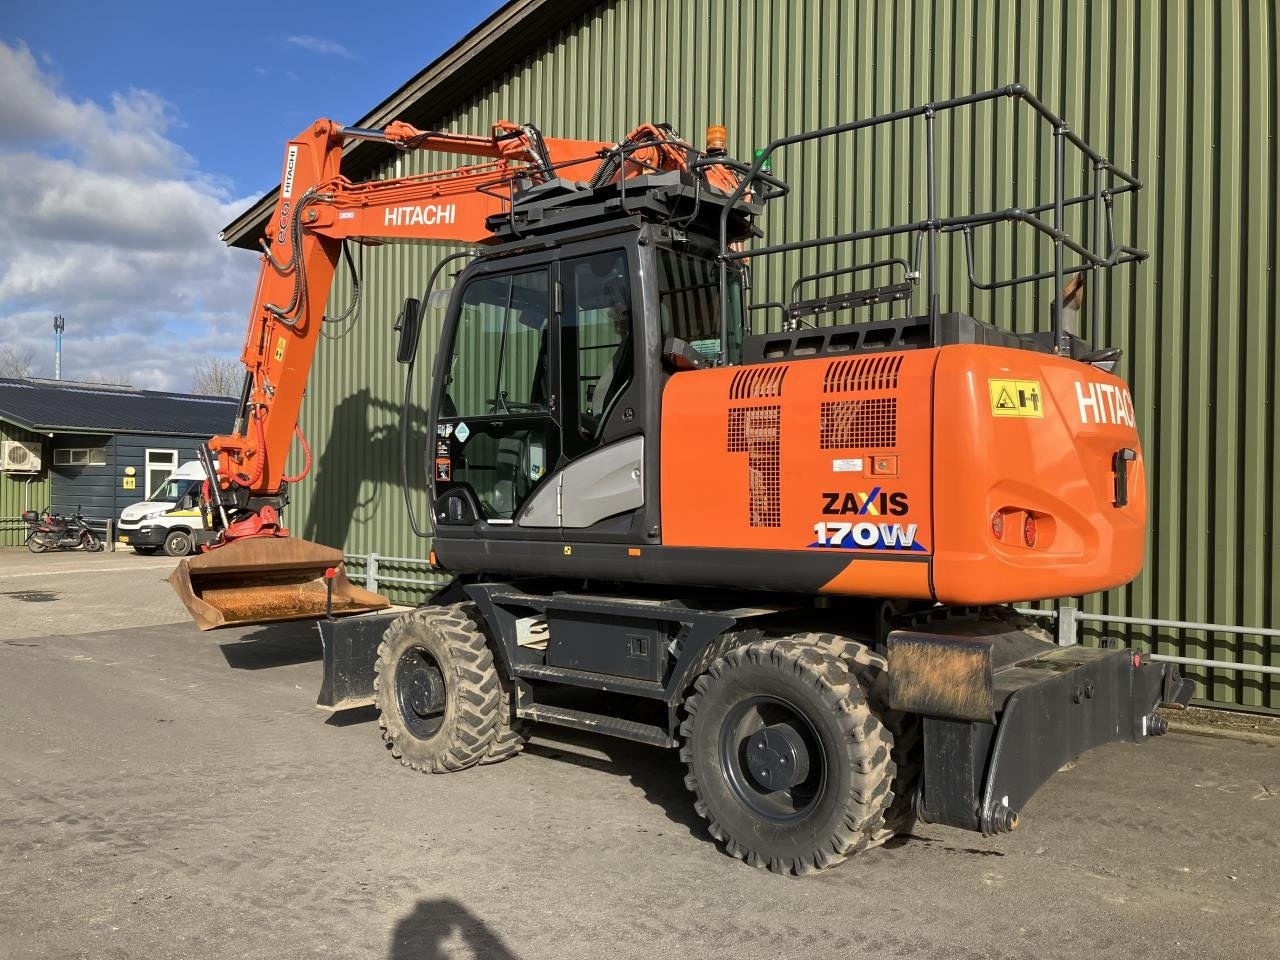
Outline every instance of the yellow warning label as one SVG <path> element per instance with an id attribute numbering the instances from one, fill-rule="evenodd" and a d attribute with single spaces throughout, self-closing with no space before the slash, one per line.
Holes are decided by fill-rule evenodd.
<path id="1" fill-rule="evenodd" d="M 274 353 L 274 359 L 278 362 L 282 361 L 286 350 L 286 339 L 283 337 L 279 337 Z"/>
<path id="2" fill-rule="evenodd" d="M 1000 417 L 1043 418 L 1045 402 L 1040 382 L 1031 380 L 1016 380 L 992 379 L 988 381 L 992 416 Z"/>

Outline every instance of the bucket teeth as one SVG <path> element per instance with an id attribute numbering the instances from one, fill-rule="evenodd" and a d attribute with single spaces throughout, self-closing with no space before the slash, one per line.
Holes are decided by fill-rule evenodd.
<path id="1" fill-rule="evenodd" d="M 201 630 L 222 627 L 324 617 L 328 609 L 325 570 L 336 570 L 332 582 L 332 614 L 345 615 L 383 609 L 391 605 L 386 598 L 349 583 L 343 570 L 341 551 L 305 540 L 263 537 L 236 541 L 196 557 L 180 561 L 168 580 Z"/>

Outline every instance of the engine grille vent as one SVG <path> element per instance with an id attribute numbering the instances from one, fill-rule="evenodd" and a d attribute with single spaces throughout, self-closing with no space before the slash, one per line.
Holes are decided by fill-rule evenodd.
<path id="1" fill-rule="evenodd" d="M 889 397 L 824 402 L 821 406 L 820 431 L 820 444 L 822 449 L 866 448 L 891 448 L 897 446 L 897 398 Z"/>
<path id="2" fill-rule="evenodd" d="M 768 365 L 741 369 L 735 374 L 730 385 L 730 399 L 748 399 L 780 396 L 788 367 L 783 365 Z"/>
<path id="3" fill-rule="evenodd" d="M 904 358 L 900 355 L 886 356 L 868 356 L 834 361 L 828 366 L 824 379 L 823 392 L 828 393 L 896 389 L 899 384 L 899 372 Z"/>
<path id="4" fill-rule="evenodd" d="M 749 513 L 749 522 L 751 527 L 781 527 L 780 433 L 781 405 L 748 407 L 730 408 L 728 423 L 728 453 L 747 453 L 747 469 Z"/>

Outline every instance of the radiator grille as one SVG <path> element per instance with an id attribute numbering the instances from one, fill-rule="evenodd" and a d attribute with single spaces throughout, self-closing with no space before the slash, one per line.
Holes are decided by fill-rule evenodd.
<path id="1" fill-rule="evenodd" d="M 751 527 L 781 527 L 780 430 L 781 406 L 773 405 L 729 409 L 728 432 L 728 453 L 747 453 L 749 521 Z"/>
<path id="2" fill-rule="evenodd" d="M 737 372 L 732 379 L 730 386 L 730 399 L 748 399 L 781 396 L 782 386 L 788 367 L 783 365 L 768 365 L 766 366 L 745 368 Z"/>
<path id="3" fill-rule="evenodd" d="M 901 355 L 887 356 L 869 356 L 835 361 L 828 366 L 824 379 L 823 392 L 828 393 L 896 389 L 899 384 L 899 373 L 903 359 Z"/>
<path id="4" fill-rule="evenodd" d="M 897 399 L 891 397 L 823 402 L 821 406 L 820 433 L 820 444 L 822 449 L 862 448 L 890 448 L 896 446 Z"/>

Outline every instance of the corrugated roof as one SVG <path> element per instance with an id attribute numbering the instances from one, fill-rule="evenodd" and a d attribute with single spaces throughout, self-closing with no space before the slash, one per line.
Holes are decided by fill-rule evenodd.
<path id="1" fill-rule="evenodd" d="M 514 61 L 545 43 L 545 39 L 601 0 L 511 0 L 351 126 L 380 130 L 394 120 L 402 120 L 424 129 L 439 125 L 460 101 L 470 96 L 486 81 L 508 69 Z M 229 246 L 255 250 L 277 199 L 278 185 L 223 229 L 222 237 Z M 341 172 L 352 180 L 358 180 L 396 151 L 385 143 L 355 140 L 345 145 Z M 532 118 L 504 118 L 522 122 Z"/>
<path id="2" fill-rule="evenodd" d="M 87 431 L 121 433 L 147 433 L 207 437 L 230 432 L 235 418 L 237 401 L 233 399 L 90 384 L 0 378 L 0 417 L 27 429 L 42 432 Z"/>

